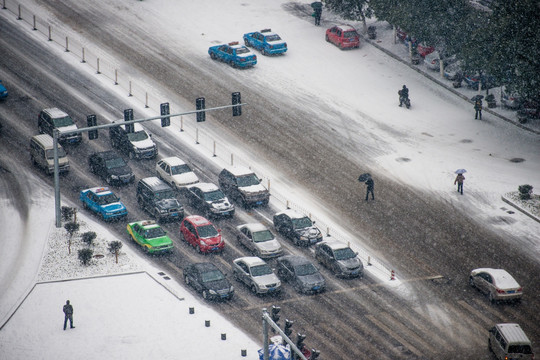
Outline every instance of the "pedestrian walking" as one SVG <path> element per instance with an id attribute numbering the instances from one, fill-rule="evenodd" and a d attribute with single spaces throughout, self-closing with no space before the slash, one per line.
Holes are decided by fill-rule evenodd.
<path id="1" fill-rule="evenodd" d="M 364 200 L 368 201 L 369 194 L 371 193 L 372 199 L 373 201 L 374 199 L 374 182 L 372 178 L 368 178 L 365 183 L 367 185 L 366 192 L 366 199 Z"/>
<path id="2" fill-rule="evenodd" d="M 454 184 L 454 186 L 457 182 L 457 191 L 461 193 L 462 196 L 463 194 L 463 183 L 465 179 L 464 175 L 461 173 L 459 173 L 456 178 Z"/>
<path id="3" fill-rule="evenodd" d="M 69 320 L 70 324 L 70 328 L 75 328 L 75 326 L 73 326 L 73 308 L 68 299 L 63 307 L 63 311 L 65 315 L 64 324 L 64 325 L 63 329 L 66 330 L 66 328 L 68 320 Z"/>
<path id="4" fill-rule="evenodd" d="M 322 6 L 323 6 L 322 2 L 318 1 L 311 3 L 311 7 L 312 7 L 314 11 L 313 16 L 315 20 L 315 25 L 320 25 L 320 21 L 322 12 Z"/>
<path id="5" fill-rule="evenodd" d="M 482 118 L 482 102 L 481 98 L 477 98 L 475 101 L 474 107 L 475 111 L 475 119 L 477 119 L 481 120 Z"/>

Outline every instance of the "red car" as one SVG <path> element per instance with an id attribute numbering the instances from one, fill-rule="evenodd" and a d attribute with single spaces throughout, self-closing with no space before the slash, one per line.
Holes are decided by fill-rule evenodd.
<path id="1" fill-rule="evenodd" d="M 221 230 L 217 229 L 210 221 L 203 217 L 198 215 L 192 215 L 184 218 L 181 224 L 180 229 L 183 239 L 194 247 L 201 253 L 205 253 L 222 251 L 225 245 L 221 235 Z"/>
<path id="2" fill-rule="evenodd" d="M 417 50 L 418 54 L 424 58 L 425 58 L 425 56 L 435 51 L 434 47 L 425 45 L 426 44 L 419 43 L 417 46 Z"/>
<path id="3" fill-rule="evenodd" d="M 360 44 L 360 39 L 359 35 L 353 27 L 349 25 L 339 25 L 333 27 L 326 30 L 326 41 L 331 42 L 337 46 L 341 49 L 348 48 L 359 48 Z"/>

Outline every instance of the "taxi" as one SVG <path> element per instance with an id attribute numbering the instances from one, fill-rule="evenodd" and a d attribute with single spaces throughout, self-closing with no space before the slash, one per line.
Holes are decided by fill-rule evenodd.
<path id="1" fill-rule="evenodd" d="M 143 248 L 144 251 L 150 254 L 162 253 L 171 251 L 174 246 L 172 240 L 168 237 L 166 232 L 153 220 L 141 220 L 143 221 L 132 222 L 127 225 L 127 232 L 132 239 Z"/>
<path id="2" fill-rule="evenodd" d="M 247 47 L 252 47 L 260 51 L 264 55 L 270 55 L 281 54 L 285 53 L 288 49 L 287 44 L 277 33 L 271 31 L 271 29 L 262 29 L 264 30 L 247 33 L 243 35 L 244 42 Z"/>
<path id="3" fill-rule="evenodd" d="M 254 66 L 257 62 L 257 56 L 250 51 L 245 45 L 241 45 L 237 42 L 231 42 L 227 44 L 213 46 L 209 48 L 208 52 L 210 56 L 213 60 L 219 60 L 223 62 L 227 63 L 233 67 L 237 67 L 244 68 Z"/>
<path id="4" fill-rule="evenodd" d="M 120 198 L 115 195 L 108 187 L 95 187 L 80 191 L 80 199 L 82 202 L 84 208 L 93 212 L 99 216 L 104 220 L 117 220 L 127 217 L 128 211 L 122 202 L 120 202 Z"/>

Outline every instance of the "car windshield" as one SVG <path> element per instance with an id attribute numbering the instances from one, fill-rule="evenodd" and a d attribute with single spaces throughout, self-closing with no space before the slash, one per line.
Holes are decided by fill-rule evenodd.
<path id="1" fill-rule="evenodd" d="M 141 130 L 136 132 L 126 134 L 128 135 L 129 142 L 130 141 L 134 142 L 141 141 L 148 139 L 148 135 L 145 130 Z"/>
<path id="2" fill-rule="evenodd" d="M 49 159 L 53 159 L 54 157 L 54 150 L 52 149 L 48 149 L 50 150 L 46 150 L 46 158 Z M 63 148 L 58 147 L 58 158 L 67 156 Z"/>
<path id="3" fill-rule="evenodd" d="M 104 205 L 114 203 L 119 201 L 118 197 L 113 193 L 108 193 L 110 194 L 102 195 L 97 197 L 97 203 L 100 205 Z"/>
<path id="4" fill-rule="evenodd" d="M 224 199 L 225 195 L 224 194 L 221 190 L 218 189 L 213 191 L 203 193 L 203 197 L 205 201 L 214 202 L 214 201 L 218 201 Z"/>
<path id="5" fill-rule="evenodd" d="M 222 280 L 224 279 L 224 275 L 218 270 L 214 270 L 212 271 L 208 271 L 201 274 L 203 283 L 215 281 Z"/>
<path id="6" fill-rule="evenodd" d="M 157 200 L 159 200 L 175 198 L 175 194 L 173 190 L 163 190 L 165 191 L 156 192 L 155 196 Z"/>
<path id="7" fill-rule="evenodd" d="M 259 184 L 259 180 L 255 174 L 251 174 L 239 177 L 238 176 L 237 182 L 239 187 L 245 187 Z"/>
<path id="8" fill-rule="evenodd" d="M 355 31 L 348 31 L 344 32 L 344 37 L 347 38 L 353 38 L 358 36 L 357 32 Z"/>
<path id="9" fill-rule="evenodd" d="M 181 165 L 172 166 L 171 169 L 171 174 L 174 175 L 178 175 L 192 171 L 188 165 L 186 164 L 183 164 Z"/>
<path id="10" fill-rule="evenodd" d="M 336 261 L 337 260 L 344 260 L 348 259 L 353 258 L 356 256 L 355 252 L 350 248 L 346 247 L 348 248 L 338 249 L 334 251 Z"/>
<path id="11" fill-rule="evenodd" d="M 307 217 L 303 217 L 303 218 L 296 219 L 292 219 L 293 227 L 295 229 L 300 229 L 310 227 L 313 225 L 311 220 Z"/>
<path id="12" fill-rule="evenodd" d="M 105 165 L 107 169 L 110 169 L 122 167 L 126 165 L 125 161 L 120 157 L 112 159 L 110 159 L 105 161 Z"/>
<path id="13" fill-rule="evenodd" d="M 306 264 L 299 265 L 295 267 L 295 271 L 297 276 L 304 276 L 311 275 L 317 273 L 317 270 L 314 265 L 310 263 L 306 263 Z"/>
<path id="14" fill-rule="evenodd" d="M 270 230 L 264 230 L 262 231 L 254 232 L 253 235 L 253 241 L 256 243 L 264 242 L 266 241 L 273 240 L 274 238 L 274 236 Z"/>
<path id="15" fill-rule="evenodd" d="M 145 238 L 150 239 L 162 237 L 166 235 L 165 231 L 160 227 L 153 227 L 155 228 L 146 229 L 144 233 Z"/>
<path id="16" fill-rule="evenodd" d="M 251 267 L 251 272 L 254 277 L 267 275 L 272 274 L 272 270 L 268 264 L 262 264 L 264 265 L 260 265 Z"/>
<path id="17" fill-rule="evenodd" d="M 197 231 L 200 238 L 207 238 L 214 237 L 218 235 L 218 232 L 214 226 L 210 224 L 206 225 L 205 225 L 198 227 L 197 226 Z"/>
<path id="18" fill-rule="evenodd" d="M 54 127 L 58 128 L 61 127 L 69 126 L 74 124 L 73 120 L 69 116 L 65 116 L 67 117 L 57 118 L 53 119 Z"/>
<path id="19" fill-rule="evenodd" d="M 276 34 L 272 35 L 266 36 L 266 41 L 269 42 L 281 40 L 280 36 Z"/>
<path id="20" fill-rule="evenodd" d="M 240 48 L 236 49 L 236 53 L 237 55 L 242 54 L 248 53 L 251 51 L 245 47 Z"/>

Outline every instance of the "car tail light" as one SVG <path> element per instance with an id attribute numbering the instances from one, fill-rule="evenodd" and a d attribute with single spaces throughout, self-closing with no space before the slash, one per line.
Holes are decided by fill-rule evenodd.
<path id="1" fill-rule="evenodd" d="M 501 294 L 505 294 L 507 292 L 505 290 L 497 289 L 497 293 Z"/>
<path id="2" fill-rule="evenodd" d="M 522 287 L 518 288 L 516 292 L 522 292 L 522 288 L 520 288 Z"/>
<path id="3" fill-rule="evenodd" d="M 246 59 L 244 58 L 240 58 L 239 61 L 242 62 L 246 61 Z"/>

